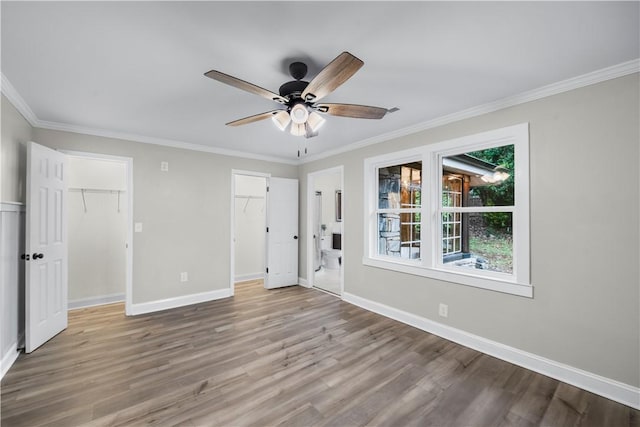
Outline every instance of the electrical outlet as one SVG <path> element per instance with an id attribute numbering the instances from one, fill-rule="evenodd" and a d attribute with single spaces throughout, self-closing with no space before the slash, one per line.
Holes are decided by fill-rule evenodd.
<path id="1" fill-rule="evenodd" d="M 187 282 L 188 280 L 188 273 L 186 272 L 181 272 L 180 275 L 180 281 L 183 282 Z"/>
<path id="2" fill-rule="evenodd" d="M 162 161 L 161 163 L 160 170 L 164 172 L 167 172 L 169 169 L 169 165 L 167 161 Z"/>
<path id="3" fill-rule="evenodd" d="M 448 305 L 441 303 L 439 305 L 439 316 L 446 318 L 448 317 Z"/>

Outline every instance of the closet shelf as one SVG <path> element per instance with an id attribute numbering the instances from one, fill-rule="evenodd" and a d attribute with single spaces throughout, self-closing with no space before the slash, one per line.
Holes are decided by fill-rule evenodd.
<path id="1" fill-rule="evenodd" d="M 121 193 L 127 192 L 124 190 L 105 189 L 85 188 L 81 188 L 71 187 L 67 189 L 72 192 L 79 192 L 81 193 L 84 211 L 86 213 L 88 212 L 86 199 L 85 198 L 85 193 L 104 194 L 117 194 L 117 211 L 119 214 L 121 210 L 120 205 L 120 197 Z"/>
<path id="2" fill-rule="evenodd" d="M 82 188 L 71 187 L 67 189 L 70 191 L 76 192 L 97 193 L 101 193 L 112 194 L 123 193 L 127 190 L 107 189 L 83 188 Z"/>

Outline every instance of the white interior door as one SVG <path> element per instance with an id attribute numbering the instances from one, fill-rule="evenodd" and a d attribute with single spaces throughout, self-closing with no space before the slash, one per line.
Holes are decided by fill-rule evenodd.
<path id="1" fill-rule="evenodd" d="M 25 347 L 27 353 L 31 352 L 67 327 L 67 198 L 67 183 L 66 156 L 61 153 L 31 142 L 27 146 L 27 169 L 26 242 L 25 295 Z"/>
<path id="2" fill-rule="evenodd" d="M 265 287 L 269 289 L 298 284 L 298 183 L 297 179 L 269 178 L 267 197 L 267 271 L 265 277 Z"/>

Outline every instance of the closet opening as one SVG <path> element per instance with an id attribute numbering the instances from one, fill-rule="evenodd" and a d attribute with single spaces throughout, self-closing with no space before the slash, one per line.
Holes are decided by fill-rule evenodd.
<path id="1" fill-rule="evenodd" d="M 232 175 L 232 227 L 231 250 L 231 281 L 230 285 L 233 296 L 235 283 L 246 282 L 254 282 L 258 286 L 264 286 L 266 262 L 266 203 L 267 181 L 270 175 L 255 172 L 233 170 Z"/>
<path id="2" fill-rule="evenodd" d="M 68 309 L 75 309 L 119 302 L 125 302 L 125 313 L 129 315 L 132 302 L 132 232 L 133 226 L 132 203 L 132 158 L 121 157 L 90 153 L 67 152 L 68 160 L 68 263 Z"/>

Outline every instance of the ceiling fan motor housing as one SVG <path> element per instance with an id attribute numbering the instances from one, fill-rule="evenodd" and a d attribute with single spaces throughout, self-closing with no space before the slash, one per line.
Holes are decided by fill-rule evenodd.
<path id="1" fill-rule="evenodd" d="M 296 80 L 287 82 L 280 86 L 279 90 L 279 94 L 284 97 L 292 97 L 290 98 L 300 97 L 300 96 L 309 83 L 310 82 L 299 80 Z"/>
<path id="2" fill-rule="evenodd" d="M 284 97 L 289 97 L 290 99 L 299 98 L 309 83 L 309 82 L 301 80 L 306 76 L 308 70 L 307 65 L 301 62 L 294 62 L 289 65 L 289 71 L 291 75 L 295 80 L 287 82 L 280 86 L 279 91 L 280 95 Z"/>

